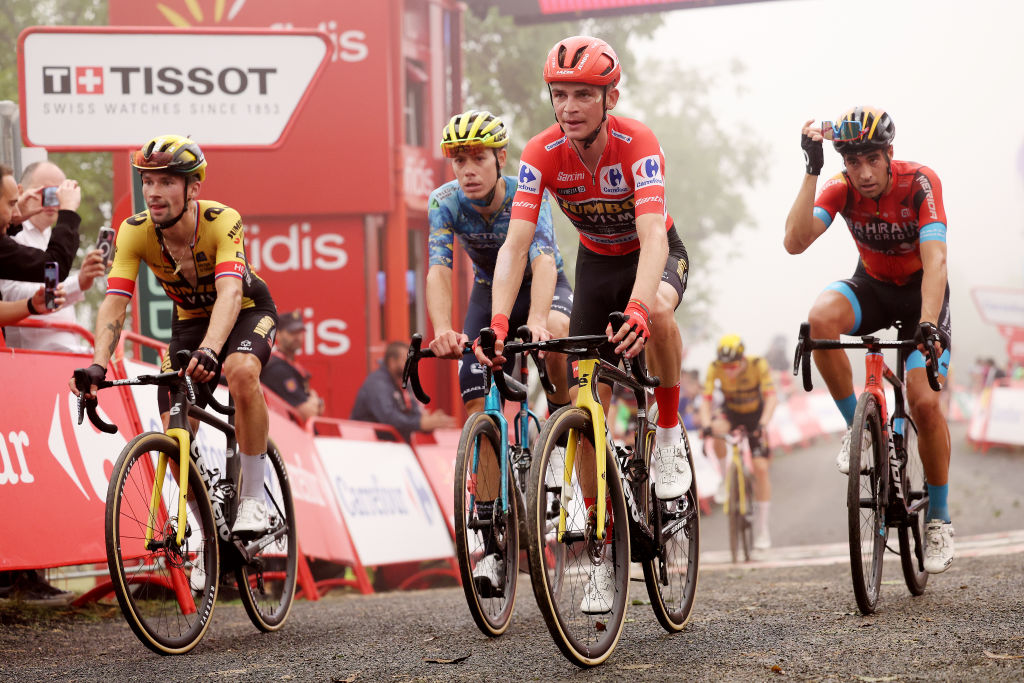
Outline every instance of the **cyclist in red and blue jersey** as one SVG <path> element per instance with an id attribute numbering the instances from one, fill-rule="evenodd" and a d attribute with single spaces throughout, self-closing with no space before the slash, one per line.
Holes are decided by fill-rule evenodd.
<path id="1" fill-rule="evenodd" d="M 518 179 L 500 174 L 507 157 L 508 132 L 501 119 L 486 111 L 471 110 L 453 116 L 442 132 L 441 146 L 443 154 L 450 159 L 456 178 L 431 192 L 428 202 L 430 267 L 427 278 L 427 305 L 435 335 L 429 346 L 437 357 L 458 359 L 461 393 L 468 415 L 484 410 L 486 391 L 483 366 L 463 359 L 461 350 L 470 337 L 475 338 L 490 322 L 495 263 L 500 248 L 505 241 Z M 554 238 L 549 204 L 544 200 L 538 219 L 538 227 L 529 246 L 530 266 L 514 300 L 509 325 L 515 329 L 524 324 L 529 327 L 534 341 L 568 334 L 573 292 L 562 270 L 562 259 Z M 456 235 L 473 264 L 474 281 L 461 334 L 452 328 L 452 268 Z M 475 514 L 482 519 L 490 519 L 500 488 L 499 465 L 486 439 L 481 449 L 475 500 Z M 484 540 L 484 556 L 475 566 L 472 573 L 482 596 L 499 595 L 505 584 L 504 567 L 496 536 L 487 533 Z M 551 413 L 568 403 L 567 364 L 562 354 L 549 354 L 546 364 L 557 392 L 548 396 L 548 408 Z"/>
<path id="2" fill-rule="evenodd" d="M 937 335 L 940 381 L 944 381 L 948 371 L 951 330 L 946 259 L 946 223 L 939 177 L 923 164 L 892 159 L 895 126 L 890 115 L 881 109 L 857 106 L 849 110 L 833 125 L 813 126 L 813 120 L 804 123 L 801 140 L 807 171 L 786 223 L 785 248 L 793 255 L 805 251 L 831 224 L 837 214 L 842 215 L 861 255 L 852 277 L 832 283 L 818 297 L 809 314 L 812 338 L 838 339 L 840 334 L 866 335 L 901 320 L 900 339 L 916 339 L 918 347 L 905 362 L 910 413 L 918 427 L 920 452 L 926 475 L 929 498 L 926 529 L 925 569 L 930 573 L 944 572 L 953 560 L 953 529 L 947 504 L 950 445 L 949 431 L 938 393 L 931 390 L 926 379 L 924 341 Z M 856 403 L 850 361 L 843 350 L 815 350 L 814 360 L 848 425 L 852 424 Z M 823 165 L 822 140 L 828 138 L 843 158 L 845 170 L 827 181 L 815 199 L 817 178 Z M 848 428 L 836 463 L 842 473 L 849 472 L 849 449 L 851 434 Z"/>
<path id="3" fill-rule="evenodd" d="M 550 52 L 543 69 L 557 123 L 533 138 L 523 151 L 508 235 L 496 263 L 491 326 L 502 339 L 508 331 L 507 318 L 522 276 L 545 190 L 549 190 L 580 235 L 570 335 L 607 333 L 611 342 L 603 355 L 614 363 L 616 352 L 632 358 L 646 347 L 650 371 L 661 378 L 661 386 L 654 390 L 658 406 L 656 495 L 664 500 L 679 497 L 689 489 L 692 477 L 683 446 L 678 411 L 682 340 L 674 316 L 686 286 L 688 256 L 665 206 L 664 156 L 655 135 L 639 121 L 608 115 L 618 101 L 621 68 L 615 52 L 604 40 L 576 35 L 558 42 Z M 607 613 L 614 588 L 610 563 L 594 564 L 580 610 L 589 613 Z M 596 494 L 593 458 L 577 458 L 584 501 L 592 507 Z M 628 319 L 617 331 L 608 326 L 608 313 L 622 310 Z M 601 398 L 607 407 L 611 392 L 608 386 L 601 386 Z M 490 365 L 492 361 L 478 350 L 478 359 Z M 503 363 L 498 344 L 495 364 Z"/>

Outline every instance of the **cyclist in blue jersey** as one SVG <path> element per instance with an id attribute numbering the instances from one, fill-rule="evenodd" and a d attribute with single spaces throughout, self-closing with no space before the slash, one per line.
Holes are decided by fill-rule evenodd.
<path id="1" fill-rule="evenodd" d="M 507 157 L 508 131 L 500 119 L 489 112 L 471 110 L 454 116 L 442 130 L 441 151 L 451 160 L 456 179 L 436 188 L 429 197 L 429 269 L 427 277 L 427 305 L 435 336 L 429 346 L 438 358 L 460 359 L 459 377 L 461 394 L 469 415 L 484 409 L 486 390 L 483 367 L 473 359 L 463 360 L 462 348 L 491 322 L 492 279 L 498 252 L 505 240 L 517 185 L 517 177 L 500 174 Z M 510 330 L 526 324 L 535 340 L 568 335 L 573 292 L 562 270 L 562 260 L 554 238 L 549 204 L 544 201 L 529 254 L 530 262 L 509 319 Z M 456 235 L 474 266 L 474 283 L 461 333 L 452 326 L 452 268 Z M 488 517 L 499 488 L 497 459 L 482 454 L 477 493 L 477 514 Z M 556 393 L 548 396 L 549 413 L 569 403 L 565 356 L 550 354 L 546 362 Z M 475 580 L 489 582 L 494 587 L 500 586 L 503 569 L 492 537 L 485 540 L 485 557 L 474 569 Z"/>

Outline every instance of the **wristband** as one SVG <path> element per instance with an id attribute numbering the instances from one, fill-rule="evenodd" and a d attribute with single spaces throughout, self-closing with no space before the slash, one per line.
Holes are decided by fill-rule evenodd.
<path id="1" fill-rule="evenodd" d="M 34 308 L 31 296 L 26 300 L 27 304 L 27 308 L 30 315 L 39 315 L 39 312 Z"/>
<path id="2" fill-rule="evenodd" d="M 509 320 L 507 316 L 503 314 L 495 314 L 492 318 L 490 325 L 491 328 L 495 333 L 497 340 L 505 341 L 507 337 L 509 328 Z"/>
<path id="3" fill-rule="evenodd" d="M 821 141 L 815 141 L 809 136 L 805 134 L 801 134 L 801 146 L 803 150 L 806 172 L 809 175 L 818 176 L 823 166 L 824 161 L 823 154 L 823 146 Z"/>

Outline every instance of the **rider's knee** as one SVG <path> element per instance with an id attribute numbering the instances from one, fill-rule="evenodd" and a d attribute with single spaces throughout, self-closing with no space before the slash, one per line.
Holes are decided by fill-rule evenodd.
<path id="1" fill-rule="evenodd" d="M 835 306 L 830 306 L 816 301 L 808 315 L 808 321 L 810 325 L 810 332 L 812 337 L 830 339 L 838 338 L 840 334 L 849 332 L 842 310 Z"/>
<path id="2" fill-rule="evenodd" d="M 910 412 L 919 430 L 933 429 L 945 423 L 945 418 L 940 401 L 941 393 L 928 391 L 930 392 L 918 394 L 911 392 L 908 400 Z"/>
<path id="3" fill-rule="evenodd" d="M 261 365 L 255 357 L 242 354 L 234 354 L 226 359 L 224 366 L 224 372 L 230 390 L 235 393 L 258 390 L 260 377 Z"/>
<path id="4" fill-rule="evenodd" d="M 553 337 L 566 337 L 569 333 L 569 318 L 565 315 L 556 311 L 551 311 L 548 316 L 547 327 Z"/>

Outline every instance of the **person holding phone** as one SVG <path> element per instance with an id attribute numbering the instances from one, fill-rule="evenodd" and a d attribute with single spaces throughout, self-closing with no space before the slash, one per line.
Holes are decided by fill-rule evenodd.
<path id="1" fill-rule="evenodd" d="M 838 339 L 840 335 L 867 335 L 901 320 L 900 339 L 915 339 L 919 346 L 906 361 L 907 396 L 911 415 L 919 429 L 919 449 L 926 476 L 929 499 L 926 521 L 924 569 L 930 573 L 944 572 L 954 559 L 953 530 L 947 501 L 951 447 L 949 428 L 941 404 L 941 394 L 932 390 L 927 380 L 924 344 L 936 335 L 940 381 L 945 384 L 950 356 L 951 328 L 947 274 L 946 219 L 939 176 L 924 164 L 893 159 L 894 120 L 888 112 L 876 107 L 856 106 L 843 113 L 836 122 L 815 126 L 813 118 L 802 125 L 801 138 L 806 173 L 786 221 L 784 245 L 790 254 L 802 253 L 827 230 L 837 215 L 842 215 L 860 253 L 853 276 L 831 283 L 819 294 L 808 315 L 813 339 Z M 843 350 L 814 351 L 814 361 L 847 424 L 852 425 L 857 402 L 850 361 Z M 843 160 L 843 171 L 831 177 L 816 195 L 817 180 L 824 163 L 822 140 L 829 139 Z M 851 432 L 848 428 L 836 461 L 839 471 L 848 474 Z"/>
<path id="2" fill-rule="evenodd" d="M 270 356 L 278 322 L 277 310 L 266 283 L 251 270 L 245 253 L 243 220 L 237 211 L 218 202 L 198 199 L 208 164 L 198 144 L 183 135 L 163 135 L 152 138 L 130 154 L 131 164 L 140 175 L 146 210 L 124 220 L 118 231 L 106 295 L 97 314 L 93 364 L 83 370 L 93 380 L 89 398 L 95 396 L 95 386 L 105 378 L 109 362 L 117 346 L 141 265 L 144 261 L 166 293 L 175 302 L 168 353 L 164 361 L 163 371 L 180 370 L 197 382 L 216 382 L 223 371 L 235 406 L 236 427 L 241 466 L 240 503 L 232 530 L 237 536 L 260 536 L 267 530 L 269 519 L 263 488 L 265 474 L 269 416 L 259 379 Z M 170 409 L 170 392 L 162 391 L 157 395 L 165 425 Z M 175 353 L 186 349 L 192 354 L 186 366 L 180 366 Z M 80 393 L 72 378 L 68 383 L 76 395 Z"/>
<path id="3" fill-rule="evenodd" d="M 12 239 L 20 245 L 42 249 L 49 243 L 59 222 L 72 210 L 77 209 L 80 201 L 80 190 L 76 182 L 68 179 L 58 166 L 47 160 L 28 165 L 23 173 L 18 202 L 18 212 L 22 218 L 21 229 L 13 232 Z M 86 253 L 79 271 L 60 271 L 58 262 L 58 281 L 62 282 L 66 299 L 46 320 L 77 323 L 74 304 L 84 301 L 85 294 L 105 272 L 99 250 L 91 249 Z M 16 348 L 79 352 L 87 349 L 80 335 L 68 330 L 11 327 L 6 330 L 7 345 Z M 0 295 L 6 300 L 17 300 L 31 297 L 38 285 L 14 278 L 0 280 Z"/>
<path id="4" fill-rule="evenodd" d="M 66 276 L 76 255 L 79 237 L 78 233 L 80 218 L 76 212 L 80 201 L 80 190 L 74 181 L 69 181 L 58 189 L 59 202 L 57 221 L 44 248 L 25 246 L 17 242 L 10 236 L 21 230 L 23 218 L 19 204 L 21 191 L 11 168 L 0 163 L 0 277 L 33 282 L 42 282 L 44 278 L 44 263 L 51 261 L 58 262 L 61 273 Z"/>

